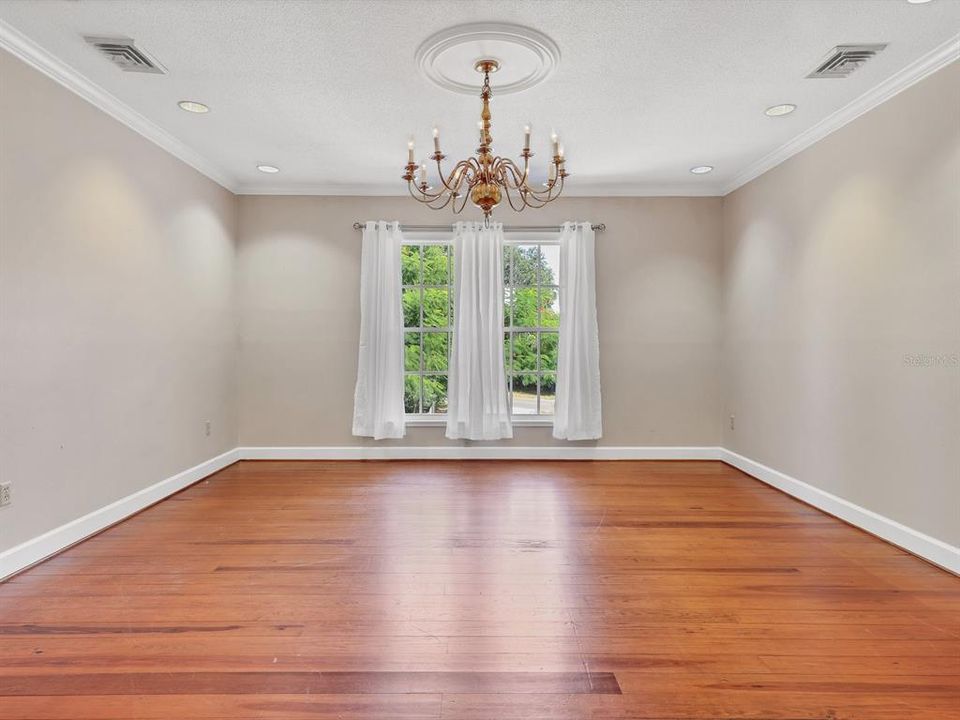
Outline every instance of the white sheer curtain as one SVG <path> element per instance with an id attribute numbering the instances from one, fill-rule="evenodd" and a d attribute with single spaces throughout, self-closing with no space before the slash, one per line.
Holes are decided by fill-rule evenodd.
<path id="1" fill-rule="evenodd" d="M 403 437 L 405 433 L 403 322 L 401 299 L 401 253 L 402 235 L 398 222 L 366 222 L 362 237 L 360 341 L 353 424 L 353 434 L 378 439 Z"/>
<path id="2" fill-rule="evenodd" d="M 595 235 L 590 223 L 567 223 L 563 225 L 560 237 L 560 294 L 561 308 L 556 395 L 553 434 L 556 439 L 573 440 L 596 439 L 602 437 L 601 397 L 599 363 L 599 342 L 595 290 Z"/>
<path id="3" fill-rule="evenodd" d="M 455 228 L 454 240 L 455 264 L 455 297 L 453 323 L 453 342 L 449 372 L 447 437 L 451 439 L 493 440 L 513 437 L 508 406 L 503 351 L 503 284 L 502 269 L 503 231 L 501 223 L 492 223 L 489 228 L 473 222 L 458 222 Z"/>

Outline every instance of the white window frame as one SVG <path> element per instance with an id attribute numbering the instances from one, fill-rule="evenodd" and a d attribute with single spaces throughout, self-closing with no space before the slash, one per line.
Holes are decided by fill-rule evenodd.
<path id="1" fill-rule="evenodd" d="M 504 245 L 560 245 L 559 230 L 557 232 L 547 231 L 512 231 L 504 234 Z M 414 246 L 427 245 L 448 245 L 453 251 L 453 239 L 451 231 L 445 229 L 404 233 L 402 244 Z M 405 418 L 406 424 L 414 426 L 447 426 L 446 414 L 420 414 L 406 413 Z M 511 414 L 511 423 L 516 426 L 535 427 L 553 427 L 553 416 L 541 415 L 515 415 Z M 422 332 L 422 328 L 404 328 L 404 332 Z M 453 277 L 449 278 L 450 293 L 453 293 Z M 452 341 L 452 325 L 448 329 L 450 341 Z M 510 383 L 509 373 L 506 380 Z M 431 330 L 440 330 L 440 328 L 431 328 Z M 446 375 L 449 379 L 449 367 Z M 452 314 L 448 317 L 452 321 Z M 505 327 L 502 332 L 508 331 Z M 405 370 L 405 376 L 409 373 Z"/>

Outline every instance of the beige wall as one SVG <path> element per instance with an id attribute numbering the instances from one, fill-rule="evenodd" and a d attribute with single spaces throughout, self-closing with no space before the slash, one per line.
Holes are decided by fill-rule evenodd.
<path id="1" fill-rule="evenodd" d="M 13 482 L 13 505 L 0 509 L 0 551 L 7 549 L 236 446 L 234 264 L 236 199 L 228 192 L 38 72 L 0 50 L 0 480 Z M 212 435 L 204 436 L 204 420 L 212 421 Z"/>
<path id="2" fill-rule="evenodd" d="M 724 357 L 725 415 L 736 414 L 735 430 L 725 429 L 724 446 L 829 492 L 953 544 L 960 544 L 960 305 L 960 63 L 953 63 L 724 199 Z M 941 356 L 942 364 L 916 367 L 910 357 Z"/>
<path id="3" fill-rule="evenodd" d="M 597 242 L 598 308 L 600 326 L 605 445 L 717 445 L 720 439 L 719 331 L 721 227 L 719 198 L 566 199 L 532 216 L 501 212 L 500 219 L 518 224 L 557 223 L 568 218 L 602 222 L 608 227 Z M 365 444 L 350 435 L 358 343 L 360 233 L 351 227 L 355 220 L 396 219 L 406 223 L 446 223 L 452 214 L 420 208 L 409 198 L 250 197 L 240 197 L 239 293 L 241 321 L 240 386 L 240 441 L 242 445 L 335 446 Z M 446 445 L 442 428 L 411 428 L 402 444 Z M 553 444 L 549 428 L 516 428 L 514 445 Z"/>

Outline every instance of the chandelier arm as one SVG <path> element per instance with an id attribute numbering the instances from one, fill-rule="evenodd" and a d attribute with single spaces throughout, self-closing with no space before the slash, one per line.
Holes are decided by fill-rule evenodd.
<path id="1" fill-rule="evenodd" d="M 558 176 L 549 190 L 548 198 L 547 202 L 557 199 L 562 194 L 565 176 L 561 167 L 558 171 Z M 552 193 L 556 190 L 556 194 Z"/>
<path id="2" fill-rule="evenodd" d="M 528 149 L 525 149 L 523 153 L 523 158 L 524 162 L 523 167 L 523 181 L 524 185 L 528 185 L 529 180 L 530 160 L 531 154 Z"/>
<path id="3" fill-rule="evenodd" d="M 434 210 L 441 210 L 448 205 L 452 196 L 450 192 L 440 191 L 436 193 L 424 193 L 419 187 L 417 191 L 422 195 L 419 197 L 413 196 L 428 207 Z"/>
<path id="4" fill-rule="evenodd" d="M 534 208 L 538 208 L 543 207 L 546 203 L 550 202 L 552 198 L 549 197 L 549 190 L 538 192 L 528 186 L 524 194 L 528 205 Z"/>
<path id="5" fill-rule="evenodd" d="M 442 196 L 444 202 L 440 202 L 437 200 L 427 204 L 428 207 L 434 210 L 442 210 L 450 204 L 452 197 L 449 193 L 444 193 Z"/>
<path id="6" fill-rule="evenodd" d="M 555 197 L 554 195 L 554 199 L 559 197 L 562 194 L 565 182 L 565 178 L 567 174 L 563 168 L 562 163 L 558 170 L 558 175 L 559 187 L 557 187 L 557 192 Z"/>
<path id="7" fill-rule="evenodd" d="M 539 209 L 545 206 L 550 201 L 527 195 L 523 198 L 526 206 L 532 209 Z"/>
<path id="8" fill-rule="evenodd" d="M 418 186 L 412 181 L 408 181 L 408 188 L 411 195 L 415 200 L 432 207 L 431 203 L 432 203 L 446 195 L 447 193 L 443 192 L 433 193 L 426 192 L 425 190 Z"/>
<path id="9" fill-rule="evenodd" d="M 416 186 L 412 181 L 408 181 L 408 190 L 410 194 L 413 199 L 419 202 L 425 202 L 425 200 L 418 196 L 419 189 L 415 190 Z"/>
<path id="10" fill-rule="evenodd" d="M 445 189 L 439 189 L 435 192 L 430 192 L 433 188 L 428 187 L 425 191 L 422 186 L 418 186 L 417 190 L 426 201 L 428 204 L 445 197 L 449 192 Z"/>
<path id="11" fill-rule="evenodd" d="M 466 182 L 468 191 L 476 182 L 481 171 L 481 166 L 474 156 L 460 161 L 457 165 L 463 168 L 460 185 Z"/>
<path id="12" fill-rule="evenodd" d="M 453 208 L 454 213 L 459 214 L 464 210 L 465 206 L 468 201 L 470 197 L 469 193 L 463 193 L 461 201 L 458 208 L 456 204 L 456 199 L 454 199 Z"/>
<path id="13" fill-rule="evenodd" d="M 454 197 L 453 193 L 443 193 L 443 196 L 445 199 L 443 203 L 438 205 L 430 205 L 431 209 L 437 210 L 441 210 L 445 208 L 450 204 Z"/>
<path id="14" fill-rule="evenodd" d="M 441 160 L 442 156 L 438 153 L 436 153 L 433 158 L 436 162 L 438 174 L 441 183 L 447 191 L 451 192 L 455 191 L 448 185 L 448 180 L 453 177 L 453 171 L 451 171 L 451 176 L 445 177 L 442 169 Z"/>
<path id="15" fill-rule="evenodd" d="M 521 189 L 526 193 L 534 193 L 538 192 L 529 184 L 530 158 L 532 154 L 525 150 L 523 156 L 524 161 L 523 168 L 523 181 Z"/>
<path id="16" fill-rule="evenodd" d="M 518 201 L 520 203 L 519 207 L 514 204 L 514 200 L 509 183 L 504 183 L 504 193 L 506 196 L 509 206 L 516 212 L 521 212 L 528 206 L 521 192 Z"/>
<path id="17" fill-rule="evenodd" d="M 498 158 L 502 176 L 506 184 L 512 181 L 513 188 L 521 192 L 524 184 L 524 176 L 518 167 L 512 160 L 503 158 Z"/>
<path id="18" fill-rule="evenodd" d="M 555 200 L 562 194 L 565 175 L 559 175 L 550 185 L 545 192 L 537 193 L 531 190 L 530 194 L 538 204 L 527 203 L 533 208 L 538 209 Z M 554 190 L 557 190 L 556 195 L 553 194 Z"/>
<path id="19" fill-rule="evenodd" d="M 478 158 L 472 156 L 464 161 L 468 166 L 468 170 L 464 172 L 472 172 L 470 178 L 471 184 L 472 184 L 478 181 L 483 171 L 483 166 Z"/>
<path id="20" fill-rule="evenodd" d="M 552 188 L 555 183 L 549 185 L 544 189 L 538 191 L 527 182 L 524 187 L 526 194 L 542 202 L 549 202 L 549 198 Z"/>
<path id="21" fill-rule="evenodd" d="M 469 161 L 462 160 L 455 164 L 448 175 L 444 176 L 441 165 L 441 161 L 439 156 L 435 156 L 440 179 L 446 191 L 452 193 L 458 193 L 463 181 L 465 174 L 463 170 L 458 178 L 458 171 L 463 167 L 469 167 Z"/>
<path id="22" fill-rule="evenodd" d="M 497 171 L 497 176 L 503 188 L 509 205 L 516 212 L 522 212 L 528 205 L 523 195 L 522 184 L 517 177 L 519 170 L 511 160 L 507 159 L 498 158 Z M 519 206 L 514 202 L 513 189 L 518 193 L 517 202 Z"/>
<path id="23" fill-rule="evenodd" d="M 471 157 L 460 161 L 456 164 L 444 184 L 450 190 L 460 195 L 460 188 L 466 183 L 467 191 L 465 194 L 469 195 L 469 190 L 476 182 L 481 171 L 481 167 L 475 158 Z M 453 179 L 459 170 L 459 179 L 455 183 Z M 449 183 L 453 183 L 453 187 L 450 187 Z"/>
<path id="24" fill-rule="evenodd" d="M 563 176 L 558 169 L 558 175 L 553 184 L 549 190 L 547 202 L 557 199 L 562 193 L 564 182 Z M 555 190 L 557 194 L 553 194 Z"/>
<path id="25" fill-rule="evenodd" d="M 537 194 L 532 193 L 528 196 L 535 201 L 537 208 L 542 207 L 548 203 L 555 199 L 555 197 L 552 197 L 549 193 L 545 194 L 541 193 Z"/>
<path id="26" fill-rule="evenodd" d="M 550 202 L 559 197 L 562 192 L 563 186 L 563 175 L 558 174 L 557 178 L 552 181 L 545 190 L 539 191 L 529 188 L 528 193 L 537 201 L 545 204 Z M 554 190 L 558 190 L 554 196 Z"/>

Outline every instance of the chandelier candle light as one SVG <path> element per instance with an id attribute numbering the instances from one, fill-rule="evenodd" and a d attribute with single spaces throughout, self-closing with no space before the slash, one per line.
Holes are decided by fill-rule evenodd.
<path id="1" fill-rule="evenodd" d="M 524 127 L 524 145 L 520 156 L 523 160 L 522 168 L 510 159 L 494 155 L 492 149 L 490 100 L 492 96 L 489 76 L 500 68 L 499 61 L 484 58 L 475 64 L 475 69 L 484 76 L 481 92 L 482 110 L 478 123 L 479 145 L 476 156 L 461 160 L 455 164 L 448 175 L 443 172 L 442 162 L 445 158 L 440 149 L 439 129 L 433 128 L 434 153 L 429 157 L 436 162 L 441 186 L 435 189 L 427 183 L 427 163 L 418 165 L 415 160 L 415 147 L 412 139 L 408 144 L 408 160 L 403 177 L 413 198 L 438 211 L 450 205 L 455 213 L 462 212 L 468 199 L 483 211 L 485 223 L 489 221 L 493 209 L 500 204 L 504 196 L 512 209 L 519 212 L 527 207 L 540 208 L 561 195 L 567 173 L 564 166 L 564 151 L 555 132 L 551 137 L 553 158 L 549 166 L 548 179 L 539 190 L 529 184 L 530 158 L 534 156 L 530 149 L 531 128 L 529 124 Z"/>

